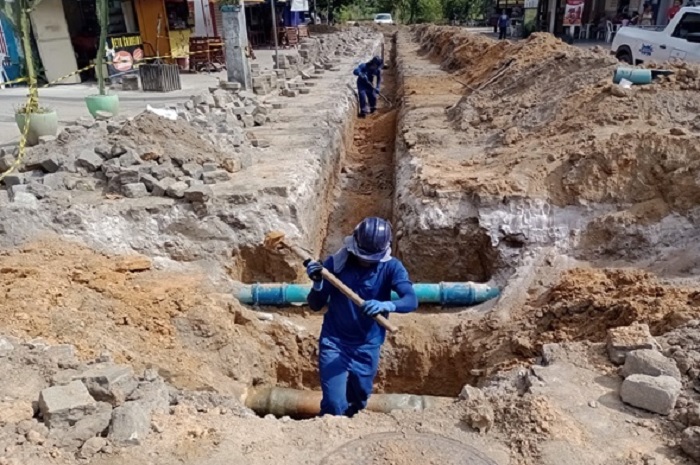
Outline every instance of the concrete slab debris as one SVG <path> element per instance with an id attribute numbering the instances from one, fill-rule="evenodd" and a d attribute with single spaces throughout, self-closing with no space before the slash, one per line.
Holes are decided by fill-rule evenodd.
<path id="1" fill-rule="evenodd" d="M 45 422 L 50 428 L 66 426 L 72 425 L 83 418 L 95 412 L 97 407 L 95 399 L 91 397 L 85 385 L 79 381 L 74 381 L 65 386 L 55 386 L 42 390 L 39 400 L 39 409 Z"/>
<path id="2" fill-rule="evenodd" d="M 621 376 L 626 377 L 636 374 L 642 374 L 652 376 L 669 376 L 680 381 L 681 377 L 680 371 L 677 366 L 674 360 L 666 357 L 657 350 L 644 349 L 629 352 L 626 356 L 624 365 L 621 370 Z"/>

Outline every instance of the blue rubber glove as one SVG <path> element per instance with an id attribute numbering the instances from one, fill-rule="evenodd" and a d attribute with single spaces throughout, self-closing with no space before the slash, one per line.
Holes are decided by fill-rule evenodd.
<path id="1" fill-rule="evenodd" d="M 373 317 L 382 313 L 388 312 L 389 313 L 396 311 L 396 306 L 392 302 L 388 301 L 367 300 L 362 307 L 363 314 L 369 317 Z"/>
<path id="2" fill-rule="evenodd" d="M 306 264 L 306 270 L 308 277 L 316 283 L 321 282 L 323 278 L 321 273 L 323 269 L 323 265 L 318 261 L 311 261 Z"/>

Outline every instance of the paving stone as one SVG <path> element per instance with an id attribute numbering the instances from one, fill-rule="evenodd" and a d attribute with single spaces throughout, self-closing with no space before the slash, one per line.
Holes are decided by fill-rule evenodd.
<path id="1" fill-rule="evenodd" d="M 84 168 L 89 171 L 95 171 L 101 167 L 104 162 L 102 158 L 98 155 L 91 149 L 87 149 L 82 151 L 78 158 L 76 160 L 76 166 L 79 167 Z"/>
<path id="2" fill-rule="evenodd" d="M 266 115 L 262 114 L 258 114 L 253 117 L 254 124 L 257 126 L 261 126 L 265 124 L 267 120 L 267 119 Z"/>
<path id="3" fill-rule="evenodd" d="M 218 182 L 225 182 L 230 180 L 230 176 L 228 172 L 224 170 L 218 170 L 214 171 L 206 172 L 203 175 L 203 180 L 205 184 L 214 184 Z"/>
<path id="4" fill-rule="evenodd" d="M 152 192 L 155 186 L 158 182 L 158 180 L 152 176 L 153 175 L 141 173 L 139 178 L 139 182 L 144 184 L 149 192 Z"/>
<path id="5" fill-rule="evenodd" d="M 175 168 L 172 164 L 168 163 L 164 163 L 152 169 L 152 174 L 156 179 L 161 180 L 167 178 L 177 178 L 178 174 Z"/>
<path id="6" fill-rule="evenodd" d="M 270 145 L 271 145 L 269 141 L 265 139 L 255 139 L 252 142 L 253 147 L 264 148 L 270 147 Z"/>
<path id="7" fill-rule="evenodd" d="M 212 198 L 213 194 L 211 187 L 204 185 L 198 186 L 192 186 L 184 192 L 185 199 L 191 202 L 200 203 L 208 202 L 207 201 Z"/>
<path id="8" fill-rule="evenodd" d="M 666 415 L 670 414 L 674 407 L 681 390 L 681 383 L 677 380 L 669 376 L 652 376 L 637 374 L 628 376 L 622 384 L 620 394 L 622 401 L 630 405 L 655 413 Z"/>
<path id="9" fill-rule="evenodd" d="M 148 196 L 149 192 L 145 184 L 139 182 L 137 183 L 132 183 L 123 185 L 121 190 L 124 196 L 128 198 L 140 198 Z"/>
<path id="10" fill-rule="evenodd" d="M 299 93 L 305 95 L 305 94 L 309 94 L 311 93 L 311 89 L 307 88 L 301 88 L 300 90 L 299 88 Z"/>
<path id="11" fill-rule="evenodd" d="M 253 117 L 249 115 L 244 115 L 242 118 L 243 123 L 246 128 L 254 127 L 255 123 L 254 117 Z"/>
<path id="12" fill-rule="evenodd" d="M 36 196 L 28 192 L 18 192 L 13 196 L 12 201 L 12 206 L 15 208 L 36 210 L 38 207 L 38 201 Z"/>
<path id="13" fill-rule="evenodd" d="M 619 365 L 623 364 L 628 353 L 635 350 L 644 349 L 658 349 L 658 345 L 650 333 L 648 325 L 644 324 L 634 324 L 630 326 L 613 328 L 608 330 L 607 339 L 607 348 L 608 354 L 612 362 Z"/>
<path id="14" fill-rule="evenodd" d="M 127 168 L 121 168 L 118 177 L 118 182 L 123 186 L 129 184 L 133 184 L 138 183 L 141 175 L 141 173 L 138 168 L 132 167 Z"/>
<path id="15" fill-rule="evenodd" d="M 55 427 L 72 425 L 82 418 L 95 412 L 97 405 L 96 401 L 91 397 L 85 385 L 79 381 L 74 381 L 64 386 L 54 386 L 43 390 L 40 395 L 39 402 L 39 409 L 47 426 L 51 428 Z"/>
<path id="16" fill-rule="evenodd" d="M 204 173 L 211 172 L 215 171 L 219 169 L 219 164 L 215 162 L 207 162 L 202 165 L 203 174 Z"/>
<path id="17" fill-rule="evenodd" d="M 44 176 L 43 180 L 43 184 L 51 189 L 60 189 L 65 188 L 64 180 L 66 175 L 63 173 L 51 173 Z"/>
<path id="18" fill-rule="evenodd" d="M 106 402 L 114 406 L 118 406 L 125 402 L 127 398 L 138 386 L 138 382 L 131 367 L 111 364 L 101 364 L 92 367 L 83 373 L 78 377 L 85 385 L 93 398 L 98 401 Z M 142 185 L 145 191 L 145 186 Z"/>
<path id="19" fill-rule="evenodd" d="M 33 181 L 26 185 L 26 191 L 34 195 L 39 199 L 47 198 L 51 193 L 53 189 L 46 185 L 42 182 L 37 181 Z M 19 187 L 18 185 L 13 187 Z"/>
<path id="20" fill-rule="evenodd" d="M 117 444 L 126 445 L 138 445 L 145 439 L 150 429 L 151 417 L 150 412 L 138 401 L 124 403 L 125 404 L 113 410 L 111 424 L 109 429 L 108 438 Z"/>
<path id="21" fill-rule="evenodd" d="M 176 181 L 169 186 L 166 190 L 166 195 L 169 197 L 178 199 L 184 197 L 185 192 L 189 187 L 187 183 L 180 181 Z"/>
<path id="22" fill-rule="evenodd" d="M 152 194 L 158 196 L 165 196 L 168 188 L 177 181 L 173 178 L 166 178 L 159 181 L 153 185 Z"/>
<path id="23" fill-rule="evenodd" d="M 183 164 L 182 169 L 183 173 L 188 176 L 194 179 L 201 179 L 202 174 L 203 172 L 203 168 L 201 164 L 194 163 Z"/>
<path id="24" fill-rule="evenodd" d="M 25 183 L 25 174 L 16 172 L 7 175 L 4 179 L 4 183 L 7 187 L 11 187 L 17 185 Z"/>
<path id="25" fill-rule="evenodd" d="M 54 173 L 60 169 L 61 163 L 59 157 L 55 154 L 47 154 L 39 163 L 43 170 L 49 173 Z"/>
<path id="26" fill-rule="evenodd" d="M 675 360 L 666 357 L 657 350 L 644 349 L 629 352 L 626 356 L 624 365 L 621 370 L 621 376 L 626 377 L 636 374 L 642 374 L 652 376 L 659 376 L 663 375 L 672 377 L 680 381 L 681 377 L 680 371 L 677 366 Z"/>
<path id="27" fill-rule="evenodd" d="M 110 404 L 103 402 L 96 403 L 94 412 L 80 419 L 72 425 L 62 425 L 55 427 L 51 427 L 49 438 L 54 440 L 60 446 L 74 450 L 78 449 L 88 440 L 95 437 L 104 435 L 108 430 L 112 416 L 112 408 Z"/>
<path id="28" fill-rule="evenodd" d="M 129 150 L 118 158 L 120 166 L 124 167 L 128 167 L 139 163 L 142 161 L 138 156 L 133 150 Z"/>

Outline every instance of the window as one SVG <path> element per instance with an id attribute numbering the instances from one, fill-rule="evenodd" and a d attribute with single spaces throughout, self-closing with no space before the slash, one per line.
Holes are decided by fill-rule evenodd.
<path id="1" fill-rule="evenodd" d="M 677 26 L 672 35 L 674 37 L 685 39 L 688 34 L 695 33 L 700 33 L 700 14 L 694 13 L 689 12 L 684 14 Z"/>
<path id="2" fill-rule="evenodd" d="M 390 20 L 391 18 L 392 17 L 388 14 L 378 14 L 375 19 L 380 20 Z"/>

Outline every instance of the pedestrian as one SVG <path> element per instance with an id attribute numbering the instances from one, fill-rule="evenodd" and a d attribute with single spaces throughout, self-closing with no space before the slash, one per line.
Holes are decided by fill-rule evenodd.
<path id="1" fill-rule="evenodd" d="M 681 0 L 675 0 L 673 5 L 668 11 L 668 20 L 670 21 L 678 12 L 681 8 L 682 4 Z"/>
<path id="2" fill-rule="evenodd" d="M 353 234 L 345 238 L 343 247 L 322 262 L 314 261 L 307 264 L 307 273 L 313 281 L 313 286 L 307 298 L 310 308 L 317 312 L 327 305 L 328 309 L 324 317 L 319 342 L 319 368 L 322 392 L 321 414 L 352 416 L 365 407 L 373 388 L 373 382 L 378 368 L 381 346 L 385 339 L 386 330 L 371 317 L 382 315 L 387 317 L 389 313 L 408 313 L 416 310 L 418 303 L 408 274 L 402 263 L 391 255 L 392 230 L 390 225 L 385 219 L 370 217 L 363 220 L 354 230 Z M 366 301 L 361 308 L 329 283 L 324 281 L 321 272 L 324 267 Z M 391 291 L 397 292 L 399 299 L 391 302 Z"/>
<path id="3" fill-rule="evenodd" d="M 651 4 L 645 2 L 644 6 L 639 23 L 640 26 L 652 26 L 654 14 Z"/>
<path id="4" fill-rule="evenodd" d="M 376 111 L 376 105 L 381 83 L 381 71 L 383 64 L 383 60 L 379 57 L 375 55 L 369 62 L 360 64 L 353 73 L 357 78 L 357 84 L 359 104 L 359 116 L 362 118 Z M 376 88 L 373 83 L 376 76 Z"/>
<path id="5" fill-rule="evenodd" d="M 506 35 L 508 26 L 510 20 L 508 15 L 504 9 L 499 17 L 498 21 L 499 33 L 499 40 L 503 40 L 506 39 Z"/>

